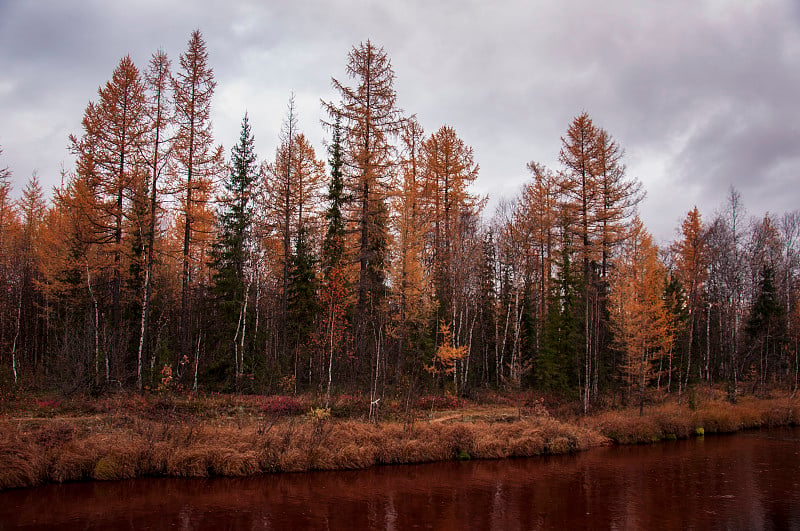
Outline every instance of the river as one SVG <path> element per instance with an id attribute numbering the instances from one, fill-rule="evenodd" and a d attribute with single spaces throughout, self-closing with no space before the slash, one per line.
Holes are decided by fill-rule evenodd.
<path id="1" fill-rule="evenodd" d="M 77 483 L 0 492 L 0 529 L 325 529 L 625 529 L 800 529 L 800 428 L 785 428 L 636 446 L 600 448 L 574 455 L 494 461 L 451 462 L 422 465 L 376 467 L 369 470 L 270 475 L 241 479 L 220 478 L 196 480 L 162 479 Z"/>

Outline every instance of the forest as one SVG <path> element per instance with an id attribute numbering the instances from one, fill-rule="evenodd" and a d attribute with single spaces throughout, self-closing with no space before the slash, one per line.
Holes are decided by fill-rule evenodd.
<path id="1" fill-rule="evenodd" d="M 251 394 L 315 394 L 327 405 L 338 394 L 367 396 L 372 417 L 385 397 L 425 392 L 465 397 L 485 389 L 503 392 L 531 390 L 579 402 L 584 412 L 611 400 L 636 405 L 660 396 L 682 396 L 701 386 L 723 390 L 733 402 L 739 393 L 798 388 L 800 211 L 750 218 L 738 191 L 729 188 L 718 212 L 702 214 L 696 207 L 685 214 L 672 243 L 658 247 L 636 212 L 645 192 L 640 182 L 626 174 L 623 146 L 585 112 L 566 124 L 556 168 L 528 161 L 529 178 L 518 194 L 486 213 L 487 198 L 470 191 L 481 170 L 472 150 L 448 124 L 426 133 L 415 116 L 398 108 L 390 57 L 370 40 L 352 47 L 347 56 L 346 79 L 331 80 L 339 101 L 322 101 L 328 143 L 315 148 L 299 128 L 294 98 L 289 98 L 276 151 L 261 159 L 247 113 L 242 117 L 240 135 L 228 154 L 214 136 L 210 113 L 216 82 L 203 35 L 194 30 L 176 64 L 160 49 L 143 69 L 125 56 L 85 108 L 79 132 L 67 140 L 76 165 L 63 170 L 62 183 L 48 198 L 34 173 L 15 201 L 11 168 L 0 169 L 0 387 L 64 393 L 175 390 Z"/>

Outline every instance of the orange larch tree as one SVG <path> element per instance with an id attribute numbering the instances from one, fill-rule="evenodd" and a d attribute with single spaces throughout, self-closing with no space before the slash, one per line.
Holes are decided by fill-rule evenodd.
<path id="1" fill-rule="evenodd" d="M 163 50 L 159 50 L 152 55 L 148 69 L 145 73 L 146 99 L 146 110 L 149 127 L 145 147 L 145 159 L 150 173 L 149 190 L 149 207 L 146 218 L 146 223 L 142 230 L 146 254 L 144 288 L 142 303 L 140 332 L 137 353 L 137 388 L 141 391 L 143 387 L 143 359 L 150 326 L 150 305 L 153 281 L 156 237 L 159 202 L 159 189 L 158 182 L 170 159 L 170 141 L 172 118 L 172 110 L 169 91 L 170 77 L 170 61 Z"/>
<path id="2" fill-rule="evenodd" d="M 347 75 L 355 81 L 355 86 L 350 87 L 333 78 L 333 85 L 341 97 L 340 103 L 322 102 L 333 121 L 340 118 L 343 135 L 346 186 L 352 198 L 349 223 L 356 238 L 354 243 L 356 258 L 359 264 L 355 326 L 355 348 L 363 363 L 374 357 L 370 364 L 371 414 L 377 404 L 376 389 L 382 367 L 386 316 L 383 306 L 386 287 L 387 253 L 389 245 L 387 197 L 391 188 L 395 163 L 394 148 L 390 141 L 401 132 L 405 119 L 396 105 L 395 75 L 385 50 L 368 41 L 353 48 L 348 56 Z"/>
<path id="3" fill-rule="evenodd" d="M 626 244 L 614 270 L 611 300 L 611 320 L 617 346 L 623 354 L 623 376 L 630 390 L 637 389 L 641 416 L 643 410 L 646 388 L 655 374 L 657 360 L 671 349 L 674 334 L 664 298 L 666 271 L 658 256 L 658 248 L 653 243 L 650 236 L 637 216 L 634 220 L 631 230 L 632 235 Z"/>
<path id="4" fill-rule="evenodd" d="M 109 82 L 98 90 L 99 102 L 87 105 L 83 120 L 83 135 L 79 138 L 71 136 L 71 148 L 77 157 L 76 178 L 84 182 L 87 187 L 81 197 L 73 196 L 80 202 L 74 205 L 87 222 L 83 226 L 89 230 L 82 233 L 85 243 L 96 247 L 110 273 L 110 292 L 111 334 L 110 351 L 106 356 L 106 365 L 112 365 L 106 375 L 122 383 L 128 359 L 125 353 L 130 330 L 122 324 L 122 294 L 123 276 L 129 268 L 134 237 L 139 236 L 132 232 L 130 223 L 138 213 L 134 207 L 138 192 L 142 190 L 141 182 L 146 175 L 142 156 L 146 131 L 144 86 L 139 71 L 127 55 L 120 61 Z"/>
<path id="5" fill-rule="evenodd" d="M 588 409 L 590 401 L 598 395 L 598 373 L 599 357 L 596 340 L 596 325 L 599 321 L 597 285 L 593 277 L 593 264 L 597 263 L 599 256 L 597 213 L 601 198 L 596 171 L 596 146 L 597 128 L 587 113 L 583 113 L 572 121 L 568 129 L 566 138 L 562 138 L 562 148 L 558 157 L 564 168 L 562 183 L 562 191 L 565 200 L 564 205 L 569 213 L 570 231 L 574 236 L 582 267 L 583 301 L 583 335 L 584 343 L 580 384 L 584 410 Z"/>
<path id="6" fill-rule="evenodd" d="M 177 363 L 184 355 L 191 359 L 194 342 L 192 320 L 192 292 L 194 284 L 202 274 L 201 268 L 212 240 L 213 214 L 210 204 L 214 196 L 214 186 L 223 169 L 224 156 L 221 144 L 215 147 L 210 116 L 212 99 L 216 85 L 213 70 L 209 65 L 206 43 L 198 29 L 191 33 L 186 52 L 179 56 L 180 68 L 172 80 L 176 134 L 173 150 L 175 166 L 173 173 L 173 193 L 179 197 L 179 207 L 178 226 L 182 233 L 181 264 L 181 297 L 179 350 Z"/>
<path id="7" fill-rule="evenodd" d="M 695 329 L 704 307 L 705 284 L 708 276 L 709 258 L 706 236 L 706 231 L 699 211 L 696 206 L 686 214 L 681 226 L 681 239 L 672 244 L 672 251 L 675 257 L 676 274 L 685 292 L 688 312 L 688 335 L 686 351 L 686 370 L 688 375 L 691 369 L 693 349 L 695 341 Z M 683 389 L 683 382 L 679 382 L 679 395 Z M 708 368 L 709 360 L 704 364 Z"/>
<path id="8" fill-rule="evenodd" d="M 640 181 L 626 176 L 625 166 L 622 162 L 624 151 L 605 129 L 597 129 L 594 141 L 594 169 L 598 182 L 598 203 L 595 217 L 598 225 L 598 244 L 600 248 L 600 278 L 606 278 L 614 248 L 629 237 L 629 223 L 636 213 L 637 207 L 644 197 Z"/>
<path id="9" fill-rule="evenodd" d="M 524 185 L 516 212 L 516 222 L 519 226 L 529 253 L 534 255 L 532 260 L 537 270 L 535 274 L 538 286 L 536 297 L 536 321 L 539 327 L 536 338 L 536 348 L 540 345 L 541 328 L 548 310 L 548 304 L 553 274 L 554 258 L 558 249 L 558 232 L 560 209 L 560 194 L 561 188 L 560 175 L 539 163 L 531 161 L 527 166 L 534 179 Z"/>
<path id="10" fill-rule="evenodd" d="M 424 206 L 424 191 L 423 164 L 421 152 L 424 139 L 424 130 L 415 118 L 410 118 L 401 135 L 401 151 L 399 168 L 401 181 L 398 190 L 392 198 L 393 212 L 392 221 L 395 245 L 393 251 L 391 274 L 394 301 L 398 309 L 392 331 L 397 340 L 396 379 L 400 379 L 407 354 L 416 351 L 413 345 L 419 334 L 423 332 L 430 313 L 432 294 L 428 288 L 430 281 L 423 262 L 424 241 L 429 215 Z"/>
<path id="11" fill-rule="evenodd" d="M 40 310 L 45 306 L 39 287 L 41 280 L 40 266 L 37 259 L 40 236 L 47 207 L 43 191 L 39 182 L 38 174 L 34 172 L 17 203 L 21 224 L 21 228 L 17 251 L 18 285 L 19 293 L 14 348 L 21 353 L 31 372 L 37 371 L 42 361 L 45 347 L 44 320 Z"/>
<path id="12" fill-rule="evenodd" d="M 456 316 L 454 280 L 456 276 L 455 268 L 460 266 L 455 263 L 455 246 L 460 237 L 461 221 L 478 211 L 482 205 L 480 200 L 467 189 L 478 176 L 479 168 L 474 161 L 473 150 L 460 139 L 452 127 L 443 126 L 421 145 L 424 164 L 423 204 L 430 213 L 429 232 L 427 239 L 428 259 L 435 288 L 435 295 L 438 306 L 438 320 L 448 322 L 453 329 Z"/>

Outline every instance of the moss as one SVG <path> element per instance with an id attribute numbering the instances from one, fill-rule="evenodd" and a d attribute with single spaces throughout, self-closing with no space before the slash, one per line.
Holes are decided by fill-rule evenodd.
<path id="1" fill-rule="evenodd" d="M 112 452 L 99 459 L 95 465 L 91 476 L 96 480 L 115 480 L 130 479 L 136 477 L 137 473 L 135 461 L 135 456 L 123 453 Z"/>
<path id="2" fill-rule="evenodd" d="M 119 470 L 119 465 L 116 459 L 111 455 L 107 455 L 98 460 L 93 471 L 92 477 L 97 480 L 113 480 L 120 479 Z"/>

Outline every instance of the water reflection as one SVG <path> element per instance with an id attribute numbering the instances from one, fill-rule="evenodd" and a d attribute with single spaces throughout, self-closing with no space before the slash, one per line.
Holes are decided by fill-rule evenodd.
<path id="1" fill-rule="evenodd" d="M 160 479 L 57 485 L 0 493 L 0 529 L 45 527 L 52 529 L 160 529 L 164 528 L 263 529 L 570 529 L 593 528 L 616 529 L 800 529 L 800 429 L 786 429 L 642 446 L 599 449 L 573 456 L 480 462 L 381 467 L 363 471 L 271 475 L 244 479 L 180 480 Z"/>

